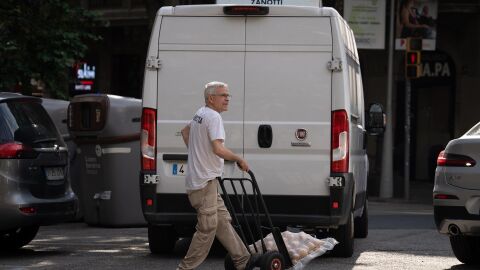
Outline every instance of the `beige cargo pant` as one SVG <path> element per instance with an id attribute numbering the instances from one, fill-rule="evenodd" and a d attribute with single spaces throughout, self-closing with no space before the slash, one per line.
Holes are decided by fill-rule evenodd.
<path id="1" fill-rule="evenodd" d="M 190 246 L 186 255 L 179 265 L 177 269 L 195 269 L 204 261 L 208 254 L 215 237 L 216 237 L 230 254 L 237 269 L 242 270 L 245 268 L 250 256 L 245 246 L 231 224 L 231 217 L 225 205 L 223 200 L 218 192 L 218 179 L 209 180 L 207 186 L 202 189 L 188 192 L 188 197 L 191 204 L 196 210 L 197 214 L 197 220 L 196 231 L 192 239 Z"/>

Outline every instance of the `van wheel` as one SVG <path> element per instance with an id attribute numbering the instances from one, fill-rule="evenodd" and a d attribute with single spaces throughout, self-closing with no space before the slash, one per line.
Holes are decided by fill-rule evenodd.
<path id="1" fill-rule="evenodd" d="M 450 241 L 453 252 L 457 259 L 463 263 L 468 264 L 480 264 L 480 257 L 477 255 L 480 254 L 480 236 L 469 236 L 459 235 L 457 236 L 450 236 Z"/>
<path id="2" fill-rule="evenodd" d="M 346 224 L 338 226 L 340 227 L 334 231 L 332 235 L 339 243 L 333 248 L 332 255 L 339 257 L 350 257 L 353 255 L 354 245 L 354 232 L 353 215 L 352 211 L 349 216 Z"/>
<path id="3" fill-rule="evenodd" d="M 15 250 L 20 248 L 30 243 L 35 237 L 39 229 L 39 226 L 31 226 L 27 227 L 23 227 L 5 232 L 0 232 L 0 250 Z"/>
<path id="4" fill-rule="evenodd" d="M 177 238 L 178 240 L 177 234 L 173 227 L 174 226 L 160 226 L 148 225 L 148 236 L 149 246 L 151 253 L 156 254 L 169 254 L 173 252 Z"/>
<path id="5" fill-rule="evenodd" d="M 363 212 L 361 216 L 354 219 L 354 234 L 356 238 L 366 238 L 368 235 L 368 200 L 366 200 L 365 199 Z"/>

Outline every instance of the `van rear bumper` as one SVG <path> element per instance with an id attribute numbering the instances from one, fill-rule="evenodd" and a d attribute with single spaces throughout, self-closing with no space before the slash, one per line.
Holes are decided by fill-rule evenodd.
<path id="1" fill-rule="evenodd" d="M 335 174 L 334 176 L 340 176 L 345 180 L 343 187 L 330 187 L 330 196 L 308 196 L 286 195 L 262 195 L 267 206 L 274 225 L 278 227 L 297 226 L 312 228 L 335 228 L 346 223 L 353 204 L 353 178 L 351 174 Z M 149 224 L 158 225 L 173 225 L 176 227 L 187 227 L 194 228 L 196 221 L 196 215 L 185 193 L 177 194 L 168 194 L 164 193 L 156 194 L 155 189 L 155 184 L 145 184 L 143 175 L 141 175 L 142 208 L 146 220 Z M 153 205 L 144 205 L 147 198 L 153 199 Z"/>
<path id="2" fill-rule="evenodd" d="M 272 223 L 277 227 L 283 228 L 287 226 L 298 226 L 308 228 L 337 228 L 342 217 L 338 216 L 307 215 L 271 214 Z M 145 217 L 148 223 L 158 225 L 171 225 L 183 227 L 194 227 L 197 221 L 195 213 L 145 213 Z M 242 218 L 238 213 L 237 216 L 240 220 Z"/>

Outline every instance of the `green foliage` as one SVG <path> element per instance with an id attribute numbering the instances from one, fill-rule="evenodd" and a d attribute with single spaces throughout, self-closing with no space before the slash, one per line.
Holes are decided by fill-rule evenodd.
<path id="1" fill-rule="evenodd" d="M 83 57 L 88 49 L 86 42 L 98 40 L 99 36 L 92 32 L 94 28 L 102 25 L 97 14 L 78 7 L 74 7 L 62 0 L 0 0 L 0 91 L 12 91 L 15 85 L 21 84 L 22 92 L 26 94 L 31 93 L 30 79 L 43 80 L 46 89 L 54 97 L 66 98 L 68 94 L 68 72 L 73 63 Z"/>

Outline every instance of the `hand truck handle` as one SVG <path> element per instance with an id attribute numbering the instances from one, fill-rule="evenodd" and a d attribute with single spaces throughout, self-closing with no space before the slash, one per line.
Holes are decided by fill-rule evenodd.
<path id="1" fill-rule="evenodd" d="M 249 175 L 251 180 L 257 188 L 259 193 L 260 193 L 260 189 L 259 191 L 258 186 L 254 173 L 250 170 L 247 172 Z"/>
<path id="2" fill-rule="evenodd" d="M 248 170 L 247 172 L 251 178 L 252 180 L 256 182 L 256 180 L 254 174 L 251 170 Z"/>

